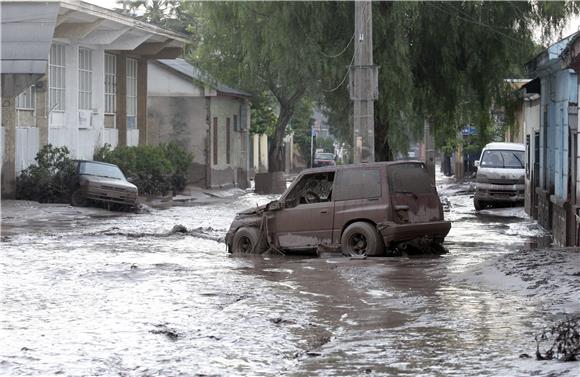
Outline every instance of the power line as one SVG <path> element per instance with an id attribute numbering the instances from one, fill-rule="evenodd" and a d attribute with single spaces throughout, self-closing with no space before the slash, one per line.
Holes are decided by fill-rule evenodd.
<path id="1" fill-rule="evenodd" d="M 473 20 L 460 16 L 460 15 L 447 12 L 444 8 L 441 8 L 430 2 L 425 2 L 425 4 L 432 7 L 441 12 L 453 17 L 455 17 L 470 23 L 480 26 L 485 27 L 492 31 L 505 37 L 515 42 L 525 46 L 526 44 L 520 40 L 517 39 L 496 29 L 492 26 L 479 21 Z"/>

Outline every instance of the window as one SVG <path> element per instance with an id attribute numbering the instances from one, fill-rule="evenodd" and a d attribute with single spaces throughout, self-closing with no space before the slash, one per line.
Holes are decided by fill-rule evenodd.
<path id="1" fill-rule="evenodd" d="M 230 125 L 230 118 L 226 118 L 226 163 L 229 164 L 230 164 L 231 157 L 231 153 L 230 148 L 231 150 L 230 137 L 230 132 L 231 134 Z"/>
<path id="2" fill-rule="evenodd" d="M 111 54 L 105 54 L 105 113 L 112 114 L 116 113 L 116 94 L 117 90 L 116 75 L 116 56 Z"/>
<path id="3" fill-rule="evenodd" d="M 233 117 L 233 127 L 234 131 L 239 131 L 238 122 L 238 117 L 239 116 L 235 115 Z"/>
<path id="4" fill-rule="evenodd" d="M 127 128 L 132 129 L 137 128 L 137 69 L 138 63 L 136 59 L 129 58 L 127 61 Z"/>
<path id="5" fill-rule="evenodd" d="M 35 86 L 31 86 L 16 97 L 16 109 L 21 110 L 35 110 Z"/>
<path id="6" fill-rule="evenodd" d="M 388 172 L 389 186 L 391 193 L 407 193 L 424 194 L 433 192 L 431 177 L 429 175 L 423 164 L 399 164 L 388 167 Z"/>
<path id="7" fill-rule="evenodd" d="M 82 110 L 92 110 L 92 51 L 88 49 L 84 48 L 79 48 L 79 102 L 78 107 Z"/>
<path id="8" fill-rule="evenodd" d="M 324 173 L 316 173 L 303 176 L 295 185 L 291 192 L 286 196 L 285 201 L 287 207 L 290 208 L 302 204 L 309 204 L 323 202 L 330 202 L 332 199 L 332 193 L 334 178 L 334 172 L 326 172 Z"/>
<path id="9" fill-rule="evenodd" d="M 381 186 L 380 171 L 377 169 L 343 169 L 338 172 L 336 188 L 335 200 L 348 200 L 361 199 L 376 198 L 381 196 Z"/>
<path id="10" fill-rule="evenodd" d="M 218 118 L 214 116 L 213 121 L 213 161 L 214 165 L 218 165 Z"/>
<path id="11" fill-rule="evenodd" d="M 49 111 L 65 111 L 65 45 L 53 44 L 50 49 L 49 62 Z"/>

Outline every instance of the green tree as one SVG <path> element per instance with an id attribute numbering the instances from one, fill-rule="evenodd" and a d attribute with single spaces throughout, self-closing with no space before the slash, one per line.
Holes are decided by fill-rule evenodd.
<path id="1" fill-rule="evenodd" d="M 467 123 L 474 124 L 479 129 L 480 144 L 489 141 L 492 122 L 490 111 L 493 103 L 503 103 L 504 78 L 523 77 L 523 64 L 540 51 L 533 39 L 533 32 L 540 24 L 544 37 L 554 35 L 569 15 L 578 12 L 578 2 L 503 2 L 466 1 L 458 2 L 373 2 L 373 27 L 374 59 L 379 66 L 379 98 L 375 103 L 375 144 L 377 160 L 391 159 L 396 152 L 404 152 L 409 140 L 420 136 L 425 118 L 434 126 L 438 147 L 455 141 L 458 130 Z M 346 87 L 324 95 L 324 102 L 330 110 L 329 119 L 335 134 L 348 144 L 352 144 L 352 131 L 351 108 Z M 348 57 L 343 57 L 342 64 L 348 64 Z"/>
<path id="2" fill-rule="evenodd" d="M 203 37 L 198 50 L 191 57 L 195 64 L 231 85 L 242 87 L 255 93 L 267 93 L 276 100 L 278 113 L 269 148 L 269 167 L 271 171 L 283 170 L 282 142 L 287 128 L 303 96 L 320 94 L 322 88 L 327 88 L 332 85 L 336 70 L 345 71 L 345 66 L 337 69 L 332 55 L 344 48 L 344 42 L 336 37 L 347 34 L 346 40 L 350 39 L 353 32 L 332 18 L 343 13 L 348 4 L 319 2 L 202 2 Z"/>

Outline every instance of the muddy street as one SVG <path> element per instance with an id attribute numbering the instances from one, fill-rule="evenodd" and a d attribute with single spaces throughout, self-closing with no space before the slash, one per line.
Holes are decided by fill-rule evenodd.
<path id="1" fill-rule="evenodd" d="M 439 194 L 448 197 L 451 206 L 445 217 L 454 223 L 445 244 L 451 253 L 438 258 L 375 258 L 357 261 L 327 253 L 318 258 L 273 256 L 229 256 L 221 241 L 236 211 L 268 202 L 272 197 L 248 194 L 188 207 L 178 207 L 141 214 L 112 214 L 99 210 L 44 209 L 26 208 L 32 215 L 21 221 L 3 214 L 0 268 L 2 291 L 0 366 L 1 375 L 120 375 L 124 376 L 257 375 L 321 375 L 460 376 L 471 375 L 512 376 L 535 375 L 578 376 L 580 364 L 535 360 L 534 335 L 567 315 L 580 314 L 580 252 L 547 247 L 550 243 L 543 230 L 526 217 L 522 208 L 486 210 L 476 213 L 466 187 L 440 181 Z M 180 223 L 188 233 L 171 230 Z M 519 358 L 524 352 L 533 358 Z"/>

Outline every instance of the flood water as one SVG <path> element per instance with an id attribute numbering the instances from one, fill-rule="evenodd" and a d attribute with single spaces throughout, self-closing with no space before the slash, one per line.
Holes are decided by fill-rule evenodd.
<path id="1" fill-rule="evenodd" d="M 271 197 L 248 194 L 210 204 L 109 217 L 79 216 L 57 224 L 37 222 L 27 231 L 4 230 L 0 262 L 0 280 L 2 285 L 0 367 L 1 375 L 129 376 L 258 375 L 312 376 L 377 375 L 400 376 L 528 376 L 532 375 L 579 376 L 580 364 L 535 360 L 534 334 L 569 314 L 580 314 L 580 252 L 546 248 L 542 230 L 524 215 L 522 208 L 492 210 L 475 213 L 470 195 L 457 195 L 451 185 L 443 182 L 438 189 L 451 201 L 451 211 L 445 214 L 454 223 L 445 244 L 451 253 L 439 258 L 376 258 L 358 261 L 331 254 L 318 258 L 277 256 L 230 257 L 220 240 L 237 211 L 270 201 Z M 176 223 L 194 231 L 189 234 L 168 234 Z M 520 358 L 521 353 L 532 355 L 532 359 Z"/>

